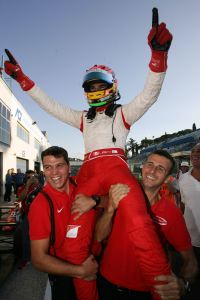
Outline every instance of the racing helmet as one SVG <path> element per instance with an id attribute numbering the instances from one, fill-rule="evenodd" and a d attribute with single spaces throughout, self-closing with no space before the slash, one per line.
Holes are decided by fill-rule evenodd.
<path id="1" fill-rule="evenodd" d="M 94 66 L 87 70 L 85 75 L 83 79 L 83 82 L 82 87 L 84 88 L 86 99 L 87 97 L 88 104 L 92 107 L 98 107 L 103 106 L 109 103 L 110 102 L 116 101 L 120 99 L 120 95 L 118 89 L 118 83 L 115 77 L 115 74 L 112 69 L 104 65 L 94 65 Z M 91 85 L 95 83 L 104 83 L 106 84 L 104 89 L 103 90 L 95 91 L 91 91 Z"/>

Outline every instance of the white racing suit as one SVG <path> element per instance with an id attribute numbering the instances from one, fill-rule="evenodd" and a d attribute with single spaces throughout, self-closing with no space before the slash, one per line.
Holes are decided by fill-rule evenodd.
<path id="1" fill-rule="evenodd" d="M 134 254 L 139 261 L 146 282 L 150 290 L 154 283 L 154 277 L 161 274 L 170 274 L 170 268 L 154 228 L 154 226 L 147 211 L 143 195 L 137 181 L 131 173 L 125 160 L 124 153 L 126 139 L 131 125 L 141 118 L 142 116 L 158 98 L 165 75 L 165 73 L 156 73 L 149 71 L 148 77 L 142 92 L 129 103 L 118 108 L 113 117 L 106 116 L 104 112 L 97 112 L 93 121 L 86 119 L 87 112 L 83 111 L 77 111 L 65 106 L 61 105 L 45 94 L 39 87 L 35 86 L 27 92 L 44 110 L 64 122 L 82 131 L 84 140 L 85 150 L 85 160 L 80 170 L 77 181 L 78 183 L 77 194 L 81 193 L 89 196 L 94 195 L 103 195 L 108 194 L 109 189 L 112 184 L 121 183 L 128 184 L 130 188 L 128 195 L 121 201 L 117 212 L 123 220 L 124 231 L 127 235 L 133 248 Z M 75 222 L 71 220 L 70 225 L 74 225 L 75 231 L 69 230 L 67 234 L 69 237 L 69 262 L 78 264 L 83 262 L 87 258 L 89 254 L 96 214 L 94 209 L 83 215 Z M 89 287 L 89 293 L 84 285 L 83 291 L 78 289 L 77 296 L 79 300 L 93 300 L 98 299 L 98 295 L 94 296 L 95 282 L 94 285 Z M 113 133 L 116 139 L 115 143 L 112 141 Z M 87 285 L 92 283 L 87 281 L 82 280 Z"/>

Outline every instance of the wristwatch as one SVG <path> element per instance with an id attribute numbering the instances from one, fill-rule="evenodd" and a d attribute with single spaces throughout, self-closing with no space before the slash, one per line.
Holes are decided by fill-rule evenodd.
<path id="1" fill-rule="evenodd" d="M 188 279 L 181 277 L 181 279 L 182 279 L 185 292 L 185 294 L 187 294 L 191 292 L 191 283 Z"/>
<path id="2" fill-rule="evenodd" d="M 99 205 L 101 201 L 101 197 L 97 196 L 93 196 L 95 195 L 91 196 L 91 197 L 96 203 L 94 207 L 92 208 L 95 208 Z"/>

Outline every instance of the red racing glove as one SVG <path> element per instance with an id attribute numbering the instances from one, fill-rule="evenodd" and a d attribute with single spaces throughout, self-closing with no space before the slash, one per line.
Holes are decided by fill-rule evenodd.
<path id="1" fill-rule="evenodd" d="M 24 74 L 20 66 L 8 49 L 5 49 L 5 51 L 9 59 L 9 61 L 5 61 L 4 64 L 4 68 L 6 73 L 18 82 L 23 90 L 26 91 L 30 90 L 35 84 L 35 83 Z"/>
<path id="2" fill-rule="evenodd" d="M 152 28 L 149 33 L 148 38 L 148 43 L 152 51 L 152 56 L 149 65 L 150 69 L 154 72 L 165 72 L 167 68 L 167 57 L 168 51 L 170 47 L 173 36 L 172 35 L 166 27 L 166 24 L 164 23 L 159 24 L 158 16 L 158 12 L 157 8 L 153 8 L 152 15 Z"/>

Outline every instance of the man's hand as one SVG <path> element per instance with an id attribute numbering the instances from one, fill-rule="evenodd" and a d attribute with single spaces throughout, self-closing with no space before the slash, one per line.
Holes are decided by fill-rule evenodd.
<path id="1" fill-rule="evenodd" d="M 96 274 L 98 270 L 98 265 L 93 255 L 90 255 L 81 265 L 82 269 L 82 273 L 80 277 L 78 278 L 81 278 L 90 281 L 88 280 L 92 280 L 96 279 Z"/>
<path id="2" fill-rule="evenodd" d="M 5 51 L 9 59 L 10 60 L 5 61 L 4 64 L 4 68 L 6 73 L 18 82 L 23 90 L 26 91 L 30 90 L 34 85 L 34 82 L 25 75 L 22 70 L 20 66 L 16 60 L 8 49 L 5 49 Z"/>
<path id="3" fill-rule="evenodd" d="M 95 202 L 91 197 L 86 196 L 82 194 L 79 194 L 76 196 L 71 208 L 71 214 L 75 214 L 74 220 L 77 220 L 83 213 L 87 212 L 94 207 L 96 203 Z"/>
<path id="4" fill-rule="evenodd" d="M 170 47 L 172 39 L 172 35 L 166 27 L 166 24 L 164 23 L 159 24 L 159 19 L 158 12 L 157 8 L 153 8 L 152 15 L 152 28 L 148 36 L 148 43 L 152 50 L 163 51 L 168 51 Z"/>
<path id="5" fill-rule="evenodd" d="M 109 197 L 107 209 L 107 212 L 114 212 L 118 207 L 119 203 L 128 193 L 130 189 L 128 185 L 122 184 L 115 184 L 110 187 L 109 193 Z"/>
<path id="6" fill-rule="evenodd" d="M 148 43 L 152 51 L 152 56 L 151 60 L 149 64 L 150 69 L 154 72 L 162 72 L 166 71 L 167 67 L 167 53 L 170 47 L 173 36 L 172 35 L 166 27 L 166 24 L 164 23 L 159 24 L 159 19 L 158 12 L 157 8 L 153 8 L 152 13 L 152 28 L 149 33 L 148 38 Z"/>
<path id="7" fill-rule="evenodd" d="M 157 278 L 154 279 L 157 281 L 167 282 L 164 284 L 159 284 L 154 286 L 155 292 L 159 294 L 161 298 L 161 299 L 165 300 L 170 299 L 176 300 L 180 299 L 183 294 L 184 296 L 185 291 L 184 286 L 182 279 L 177 278 L 175 275 L 163 275 L 155 277 Z"/>

